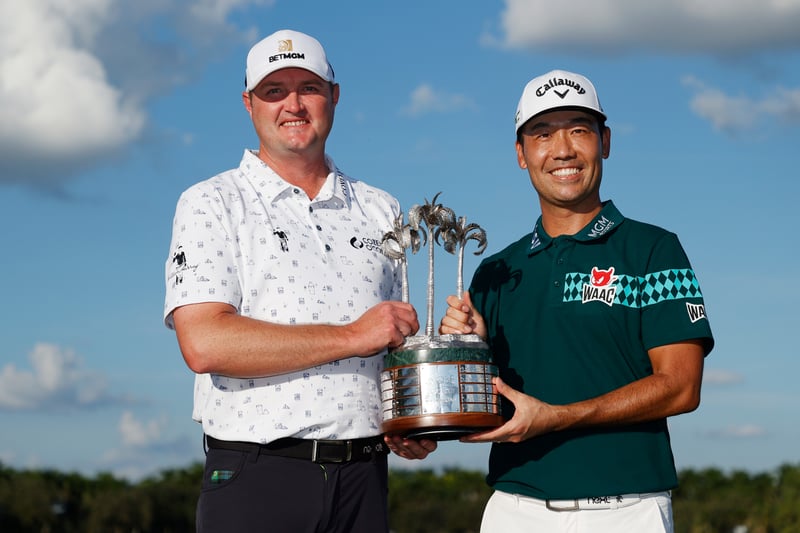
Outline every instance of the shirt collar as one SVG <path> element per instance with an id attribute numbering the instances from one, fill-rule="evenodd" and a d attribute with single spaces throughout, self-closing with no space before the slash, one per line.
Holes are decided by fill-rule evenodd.
<path id="1" fill-rule="evenodd" d="M 601 210 L 595 218 L 575 234 L 568 237 L 577 241 L 586 242 L 600 238 L 615 230 L 625 219 L 625 218 L 615 206 L 611 200 L 604 202 Z M 541 215 L 537 221 L 533 232 L 529 250 L 531 254 L 536 253 L 546 248 L 552 243 L 553 239 L 547 234 L 542 225 Z"/>
<path id="2" fill-rule="evenodd" d="M 297 187 L 289 183 L 258 157 L 257 152 L 250 150 L 245 151 L 239 167 L 240 171 L 251 180 L 261 195 L 271 203 L 296 194 Z M 326 165 L 331 170 L 317 196 L 311 203 L 316 208 L 328 208 L 335 209 L 350 206 L 351 202 L 350 182 L 346 177 L 336 166 L 333 160 L 326 155 Z"/>

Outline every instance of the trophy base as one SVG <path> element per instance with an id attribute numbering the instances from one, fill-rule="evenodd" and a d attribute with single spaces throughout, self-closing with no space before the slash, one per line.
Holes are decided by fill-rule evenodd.
<path id="1" fill-rule="evenodd" d="M 382 431 L 389 435 L 399 435 L 405 438 L 411 438 L 416 440 L 425 439 L 437 441 L 457 440 L 467 435 L 492 429 L 504 423 L 503 417 L 497 414 L 481 413 L 459 413 L 457 414 L 437 414 L 431 415 L 409 416 L 387 421 L 382 424 Z"/>
<path id="2" fill-rule="evenodd" d="M 498 369 L 492 362 L 488 345 L 476 335 L 445 335 L 433 337 L 420 336 L 407 338 L 404 345 L 393 350 L 384 357 L 385 368 L 381 374 L 381 391 L 383 415 L 382 432 L 416 439 L 455 440 L 469 434 L 485 431 L 503 425 L 504 419 L 500 413 L 499 397 L 493 388 L 492 379 L 498 375 Z"/>

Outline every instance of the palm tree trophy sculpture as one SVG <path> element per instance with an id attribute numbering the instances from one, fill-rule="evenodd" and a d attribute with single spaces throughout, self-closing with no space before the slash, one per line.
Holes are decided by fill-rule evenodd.
<path id="1" fill-rule="evenodd" d="M 409 302 L 409 290 L 406 249 L 410 248 L 414 254 L 418 252 L 421 245 L 420 232 L 409 224 L 403 224 L 404 216 L 401 212 L 396 218 L 394 222 L 393 230 L 384 234 L 382 241 L 382 249 L 386 255 L 392 259 L 398 260 L 400 264 L 402 283 L 402 300 L 405 304 Z M 426 238 L 424 232 L 421 237 Z"/>
<path id="2" fill-rule="evenodd" d="M 452 254 L 458 252 L 457 276 L 456 295 L 460 298 L 464 293 L 463 274 L 464 249 L 468 240 L 474 240 L 478 241 L 478 248 L 474 253 L 476 256 L 482 254 L 487 245 L 486 235 L 484 230 L 478 225 L 474 223 L 466 224 L 466 218 L 462 216 L 453 224 L 449 226 L 439 228 L 435 236 L 436 242 L 441 236 L 443 243 L 443 249 Z"/>
<path id="3" fill-rule="evenodd" d="M 486 235 L 482 228 L 473 223 L 467 224 L 465 217 L 456 217 L 453 210 L 437 203 L 438 192 L 430 202 L 412 207 L 408 214 L 409 222 L 405 225 L 402 214 L 395 219 L 393 230 L 383 235 L 382 248 L 387 257 L 399 261 L 403 283 L 402 298 L 407 303 L 409 296 L 406 248 L 416 253 L 422 245 L 428 245 L 427 317 L 424 335 L 407 337 L 403 344 L 385 355 L 381 388 L 384 419 L 382 430 L 390 434 L 399 434 L 409 437 L 448 440 L 502 424 L 498 397 L 490 380 L 498 373 L 487 344 L 477 335 L 434 335 L 434 246 L 440 242 L 448 253 L 458 253 L 457 295 L 463 294 L 463 251 L 468 240 L 478 241 L 477 256 L 486 249 Z"/>
<path id="4" fill-rule="evenodd" d="M 441 193 L 437 193 L 431 202 L 426 201 L 424 205 L 414 205 L 409 212 L 409 224 L 418 231 L 425 232 L 420 223 L 424 223 L 432 241 L 436 241 L 435 237 L 442 228 L 447 228 L 454 225 L 455 215 L 452 210 L 435 202 Z M 433 315 L 434 301 L 434 242 L 428 244 L 428 270 L 427 293 L 427 316 L 425 333 L 426 337 L 432 337 L 434 332 L 434 319 Z"/>

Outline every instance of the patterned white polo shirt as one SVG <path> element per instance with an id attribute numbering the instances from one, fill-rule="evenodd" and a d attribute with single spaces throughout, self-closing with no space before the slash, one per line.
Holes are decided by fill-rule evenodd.
<path id="1" fill-rule="evenodd" d="M 181 195 L 176 209 L 170 253 L 166 263 L 165 324 L 173 329 L 172 311 L 182 305 L 205 302 L 223 302 L 234 306 L 241 315 L 281 324 L 345 324 L 353 321 L 380 301 L 401 298 L 401 283 L 398 265 L 380 252 L 381 236 L 390 229 L 400 210 L 398 201 L 385 192 L 343 175 L 329 158 L 327 162 L 332 171 L 316 198 L 310 201 L 304 191 L 288 183 L 248 150 L 238 167 L 190 187 Z M 352 357 L 300 371 L 269 377 L 242 379 L 213 374 L 196 375 L 193 418 L 202 423 L 205 433 L 219 439 L 266 443 L 282 437 L 333 439 L 358 438 L 380 434 L 381 419 L 379 377 L 383 362 L 382 353 L 368 358 Z"/>

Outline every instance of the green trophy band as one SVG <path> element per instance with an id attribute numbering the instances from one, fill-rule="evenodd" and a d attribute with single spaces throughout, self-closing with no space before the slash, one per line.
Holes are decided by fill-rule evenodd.
<path id="1" fill-rule="evenodd" d="M 488 345 L 476 335 L 409 336 L 403 345 L 393 350 L 384 357 L 384 370 L 381 375 L 383 418 L 382 432 L 416 438 L 425 438 L 437 440 L 452 440 L 468 434 L 502 425 L 498 396 L 493 389 L 492 378 L 498 375 L 497 367 L 493 364 Z"/>

